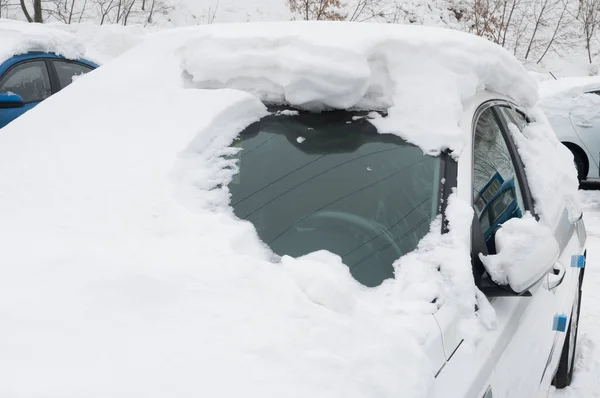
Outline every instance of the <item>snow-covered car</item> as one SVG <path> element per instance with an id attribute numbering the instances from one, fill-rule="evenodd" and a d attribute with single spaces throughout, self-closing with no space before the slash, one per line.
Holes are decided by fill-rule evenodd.
<path id="1" fill-rule="evenodd" d="M 558 137 L 572 152 L 580 180 L 600 179 L 600 79 L 596 77 L 567 77 L 554 80 L 540 82 L 540 93 L 541 97 L 540 106 L 545 112 L 553 127 Z"/>
<path id="2" fill-rule="evenodd" d="M 0 93 L 0 129 L 15 119 L 31 109 L 50 96 L 70 85 L 74 79 L 97 68 L 98 64 L 81 57 L 84 52 L 84 46 L 77 43 L 75 37 L 68 33 L 35 24 L 29 24 L 4 20 L 0 20 Z"/>
<path id="3" fill-rule="evenodd" d="M 538 87 L 514 56 L 489 41 L 463 33 L 424 27 L 341 23 L 276 23 L 215 25 L 160 32 L 11 123 L 0 135 L 0 278 L 0 396 L 123 397 L 463 397 L 526 398 L 546 396 L 551 386 L 566 387 L 573 378 L 579 309 L 586 254 L 586 234 L 577 198 L 578 181 L 570 152 L 559 141 L 537 104 Z"/>
<path id="4" fill-rule="evenodd" d="M 84 59 L 71 60 L 49 53 L 34 52 L 15 56 L 3 62 L 0 61 L 0 129 L 44 100 L 72 83 L 74 79 L 95 69 L 98 65 Z"/>

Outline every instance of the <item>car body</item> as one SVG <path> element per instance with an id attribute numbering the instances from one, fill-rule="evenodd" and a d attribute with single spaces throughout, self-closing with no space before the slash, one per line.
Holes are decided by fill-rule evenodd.
<path id="1" fill-rule="evenodd" d="M 0 313 L 8 314 L 0 333 L 0 366 L 13 372 L 6 389 L 28 395 L 37 393 L 29 381 L 35 369 L 46 394 L 76 396 L 82 392 L 109 395 L 169 396 L 179 393 L 216 397 L 255 396 L 526 398 L 547 396 L 553 382 L 559 389 L 570 384 L 573 375 L 579 308 L 587 245 L 583 215 L 575 199 L 578 183 L 569 151 L 558 140 L 538 108 L 536 85 L 516 58 L 489 41 L 464 33 L 410 26 L 332 23 L 274 23 L 196 27 L 159 33 L 8 126 L 0 139 L 0 192 L 0 239 L 12 242 L 0 255 Z"/>
<path id="2" fill-rule="evenodd" d="M 35 106 L 45 99 L 61 90 L 70 84 L 75 76 L 90 72 L 99 66 L 95 63 L 82 59 L 70 60 L 56 54 L 37 52 L 30 53 L 14 56 L 0 64 L 0 129 Z M 17 94 L 17 97 L 7 94 L 9 93 Z M 27 80 L 33 77 L 35 81 Z"/>
<path id="3" fill-rule="evenodd" d="M 598 118 L 598 112 L 594 110 L 598 105 L 595 97 L 600 96 L 600 81 L 595 77 L 571 77 L 541 82 L 542 99 L 540 105 L 545 111 L 559 138 L 572 152 L 579 170 L 580 180 L 591 180 L 600 178 L 600 118 Z"/>

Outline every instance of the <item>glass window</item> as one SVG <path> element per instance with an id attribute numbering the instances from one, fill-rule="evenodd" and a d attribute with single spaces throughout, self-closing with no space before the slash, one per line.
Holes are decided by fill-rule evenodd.
<path id="1" fill-rule="evenodd" d="M 0 82 L 0 91 L 4 92 L 9 91 L 20 95 L 25 103 L 37 102 L 45 99 L 51 95 L 51 87 L 48 72 L 44 61 L 34 61 L 32 62 L 26 62 L 19 64 L 8 71 L 4 76 Z"/>
<path id="2" fill-rule="evenodd" d="M 236 215 L 253 223 L 261 239 L 277 254 L 297 257 L 319 250 L 327 250 L 339 255 L 357 280 L 367 286 L 375 286 L 394 276 L 393 262 L 401 256 L 415 249 L 419 241 L 429 230 L 431 222 L 438 213 L 438 202 L 440 159 L 424 155 L 421 150 L 396 136 L 379 134 L 368 120 L 356 113 L 336 111 L 319 113 L 302 113 L 290 116 L 276 115 L 267 116 L 242 132 L 234 146 L 241 148 L 237 155 L 239 171 L 230 184 L 231 203 Z"/>
<path id="3" fill-rule="evenodd" d="M 480 116 L 476 125 L 474 144 L 474 170 L 473 181 L 474 187 L 473 198 L 475 211 L 480 221 L 486 244 L 490 253 L 495 253 L 494 234 L 501 224 L 514 217 L 523 217 L 524 207 L 521 191 L 513 162 L 509 150 L 502 134 L 500 126 L 492 108 L 488 108 Z"/>
<path id="4" fill-rule="evenodd" d="M 73 62 L 63 61 L 53 61 L 58 77 L 61 89 L 65 87 L 72 83 L 74 77 L 90 72 L 93 69 L 85 65 Z"/>

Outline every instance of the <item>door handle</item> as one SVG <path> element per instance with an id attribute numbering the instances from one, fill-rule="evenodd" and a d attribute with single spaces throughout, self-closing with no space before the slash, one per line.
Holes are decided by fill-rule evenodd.
<path id="1" fill-rule="evenodd" d="M 575 122 L 576 126 L 584 128 L 592 128 L 593 126 L 593 124 L 589 122 L 581 121 Z"/>
<path id="2" fill-rule="evenodd" d="M 547 282 L 547 286 L 548 290 L 554 289 L 562 283 L 564 279 L 566 272 L 565 267 L 561 264 L 556 262 L 548 275 Z"/>

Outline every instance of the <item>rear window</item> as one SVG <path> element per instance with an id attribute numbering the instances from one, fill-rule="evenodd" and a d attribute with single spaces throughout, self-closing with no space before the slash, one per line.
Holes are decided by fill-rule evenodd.
<path id="1" fill-rule="evenodd" d="M 438 213 L 438 202 L 440 159 L 426 155 L 417 147 L 396 136 L 379 134 L 363 113 L 336 111 L 332 112 L 271 115 L 248 127 L 232 145 L 241 149 L 237 154 L 239 171 L 230 184 L 231 204 L 237 217 L 253 222 L 261 239 L 278 255 L 301 256 L 317 250 L 325 249 L 339 255 L 356 280 L 367 286 L 375 286 L 394 276 L 393 262 L 401 256 L 415 249 L 419 241 L 429 230 L 430 223 Z"/>

